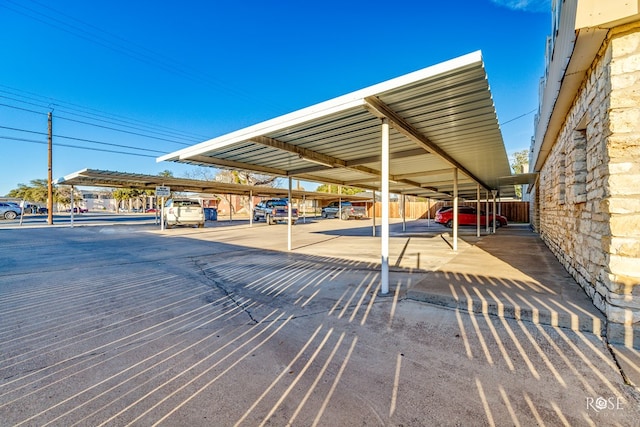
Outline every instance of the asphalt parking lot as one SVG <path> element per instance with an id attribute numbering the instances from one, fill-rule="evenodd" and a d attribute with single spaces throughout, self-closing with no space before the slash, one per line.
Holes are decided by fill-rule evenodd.
<path id="1" fill-rule="evenodd" d="M 150 224 L 94 225 L 90 226 L 5 228 L 0 232 L 0 425 L 37 426 L 165 425 L 169 426 L 286 425 L 298 426 L 389 425 L 417 426 L 434 425 L 638 425 L 640 406 L 639 390 L 630 384 L 597 330 L 590 331 L 416 301 L 407 295 L 440 272 L 490 243 L 491 236 L 475 237 L 475 230 L 464 230 L 458 254 L 451 252 L 444 227 L 420 224 L 404 234 L 399 223 L 392 224 L 390 295 L 379 296 L 379 241 L 373 237 L 370 221 L 317 220 L 295 225 L 292 252 L 286 252 L 286 227 L 220 221 L 203 229 L 181 228 L 162 231 Z M 483 277 L 515 286 L 523 281 L 501 279 L 495 272 L 483 271 Z M 591 320 L 598 316 L 580 305 Z"/>

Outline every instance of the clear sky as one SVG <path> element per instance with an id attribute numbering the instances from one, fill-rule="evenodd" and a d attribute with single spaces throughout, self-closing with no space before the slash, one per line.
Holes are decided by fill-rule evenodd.
<path id="1" fill-rule="evenodd" d="M 113 0 L 106 2 L 79 0 L 0 0 L 0 196 L 32 180 L 47 178 L 47 112 L 53 111 L 53 179 L 87 168 L 150 174 L 170 169 L 177 178 L 197 174 L 194 167 L 154 160 L 160 155 L 477 50 L 482 52 L 508 155 L 529 147 L 538 100 L 538 82 L 544 71 L 544 42 L 551 29 L 550 0 L 467 0 L 449 1 L 419 0 L 227 1 L 211 0 L 184 2 Z"/>

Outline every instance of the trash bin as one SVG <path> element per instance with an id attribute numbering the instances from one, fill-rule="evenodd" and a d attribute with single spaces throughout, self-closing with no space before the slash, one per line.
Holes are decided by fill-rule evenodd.
<path id="1" fill-rule="evenodd" d="M 206 221 L 217 221 L 217 208 L 204 208 L 205 218 Z"/>

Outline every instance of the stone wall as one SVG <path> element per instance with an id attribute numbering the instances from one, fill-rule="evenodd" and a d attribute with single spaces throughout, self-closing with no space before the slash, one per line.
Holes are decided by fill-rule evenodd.
<path id="1" fill-rule="evenodd" d="M 609 341 L 640 348 L 640 24 L 632 24 L 612 30 L 586 76 L 555 144 L 540 173 L 535 195 L 536 212 L 533 216 L 542 238 L 601 311 L 606 314 L 609 323 L 607 331 Z"/>

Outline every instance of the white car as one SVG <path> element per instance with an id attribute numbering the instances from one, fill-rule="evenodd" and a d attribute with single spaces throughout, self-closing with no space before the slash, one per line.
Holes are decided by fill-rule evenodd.
<path id="1" fill-rule="evenodd" d="M 198 200 L 184 199 L 170 199 L 165 203 L 164 212 L 164 220 L 165 228 L 170 228 L 177 225 L 187 225 L 196 226 L 200 228 L 204 227 L 205 219 L 204 209 Z"/>

